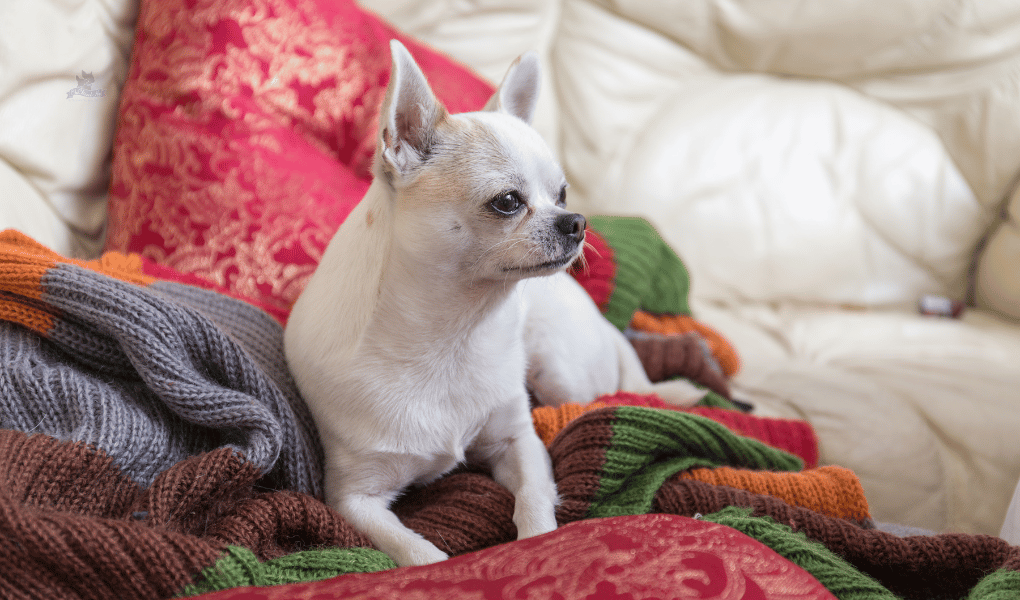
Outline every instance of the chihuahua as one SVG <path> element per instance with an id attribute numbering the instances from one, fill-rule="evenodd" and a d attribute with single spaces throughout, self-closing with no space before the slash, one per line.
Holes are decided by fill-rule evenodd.
<path id="1" fill-rule="evenodd" d="M 555 530 L 558 498 L 549 456 L 532 425 L 529 391 L 542 403 L 585 402 L 615 390 L 654 391 L 627 339 L 600 315 L 592 300 L 564 270 L 583 252 L 586 218 L 565 209 L 566 179 L 548 147 L 530 126 L 539 88 L 539 64 L 534 52 L 516 60 L 483 111 L 450 115 L 436 97 L 405 46 L 392 40 L 392 73 L 381 111 L 372 185 L 330 242 L 317 269 L 294 306 L 284 333 L 287 362 L 314 418 L 324 444 L 327 502 L 399 565 L 422 565 L 446 559 L 444 552 L 402 524 L 389 506 L 408 485 L 428 483 L 466 460 L 480 461 L 515 498 L 513 518 L 520 539 Z M 704 393 L 687 383 L 677 389 L 663 388 L 667 397 L 680 404 L 694 402 Z"/>

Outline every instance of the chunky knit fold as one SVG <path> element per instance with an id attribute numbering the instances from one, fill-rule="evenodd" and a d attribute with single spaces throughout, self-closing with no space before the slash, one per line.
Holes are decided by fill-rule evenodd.
<path id="1" fill-rule="evenodd" d="M 852 471 L 838 466 L 826 466 L 794 473 L 757 471 L 721 466 L 714 468 L 697 468 L 679 473 L 676 477 L 704 482 L 719 486 L 725 486 L 778 498 L 792 505 L 803 507 L 829 516 L 846 519 L 862 523 L 870 519 L 870 511 L 860 481 Z"/>
<path id="2" fill-rule="evenodd" d="M 6 320 L 0 321 L 0 428 L 46 433 L 58 438 L 81 441 L 104 450 L 119 467 L 140 484 L 149 484 L 155 476 L 186 457 L 219 447 L 227 447 L 243 454 L 266 475 L 265 485 L 322 495 L 321 449 L 313 422 L 283 361 L 282 327 L 268 315 L 246 303 L 191 286 L 155 281 L 139 272 L 140 263 L 113 257 L 91 263 L 63 259 L 18 233 L 10 231 L 0 234 L 0 315 Z"/>
<path id="3" fill-rule="evenodd" d="M 803 468 L 803 460 L 752 439 L 737 435 L 715 421 L 690 413 L 626 406 L 603 408 L 588 412 L 575 419 L 559 434 L 550 447 L 550 453 L 557 468 L 557 478 L 570 478 L 572 485 L 560 490 L 562 511 L 569 511 L 570 516 L 604 517 L 649 512 L 657 490 L 672 476 L 685 469 L 726 464 L 765 470 L 795 471 Z M 586 468 L 579 474 L 588 481 L 575 481 L 575 473 L 562 471 L 564 462 L 571 469 Z M 581 493 L 574 495 L 576 482 Z M 582 457 L 587 464 L 578 464 Z"/>

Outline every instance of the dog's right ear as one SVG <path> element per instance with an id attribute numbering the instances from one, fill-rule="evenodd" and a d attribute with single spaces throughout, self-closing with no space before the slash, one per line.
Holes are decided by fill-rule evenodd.
<path id="1" fill-rule="evenodd" d="M 535 112 L 540 86 L 540 66 L 538 56 L 534 51 L 529 51 L 519 57 L 512 63 L 499 87 L 483 109 L 489 111 L 501 111 L 517 117 L 530 125 Z"/>
<path id="2" fill-rule="evenodd" d="M 405 176 L 428 159 L 434 145 L 437 125 L 446 115 L 446 111 L 436 98 L 422 72 L 404 45 L 395 39 L 390 42 L 392 58 L 390 80 L 381 110 L 378 146 L 385 171 L 392 175 Z"/>

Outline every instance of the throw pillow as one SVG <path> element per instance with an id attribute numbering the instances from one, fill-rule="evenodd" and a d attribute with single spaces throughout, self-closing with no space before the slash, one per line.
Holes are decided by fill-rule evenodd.
<path id="1" fill-rule="evenodd" d="M 378 110 L 389 77 L 389 39 L 398 38 L 411 50 L 440 98 L 453 113 L 481 108 L 494 89 L 464 68 L 407 37 L 351 1 L 245 0 L 142 0 L 129 77 L 122 94 L 114 155 L 107 250 L 137 253 L 160 264 L 201 277 L 237 295 L 249 297 L 286 312 L 301 291 L 330 238 L 369 186 Z"/>

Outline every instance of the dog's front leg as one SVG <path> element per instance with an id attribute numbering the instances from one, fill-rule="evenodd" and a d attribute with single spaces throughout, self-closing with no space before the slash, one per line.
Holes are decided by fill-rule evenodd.
<path id="1" fill-rule="evenodd" d="M 515 498 L 513 519 L 518 531 L 518 540 L 550 532 L 556 529 L 555 508 L 559 501 L 552 470 L 551 460 L 545 447 L 535 432 L 525 398 L 520 402 L 525 408 L 497 412 L 484 429 L 475 447 L 475 455 L 491 466 L 494 480 L 508 489 Z"/>
<path id="2" fill-rule="evenodd" d="M 391 503 L 402 490 L 413 482 L 417 473 L 413 468 L 419 461 L 418 457 L 384 454 L 373 454 L 350 457 L 343 467 L 327 469 L 326 480 L 326 492 L 329 503 L 356 529 L 367 535 L 375 546 L 394 560 L 398 566 L 414 566 L 436 563 L 446 559 L 447 555 L 430 542 L 401 523 L 399 519 L 390 509 Z"/>

